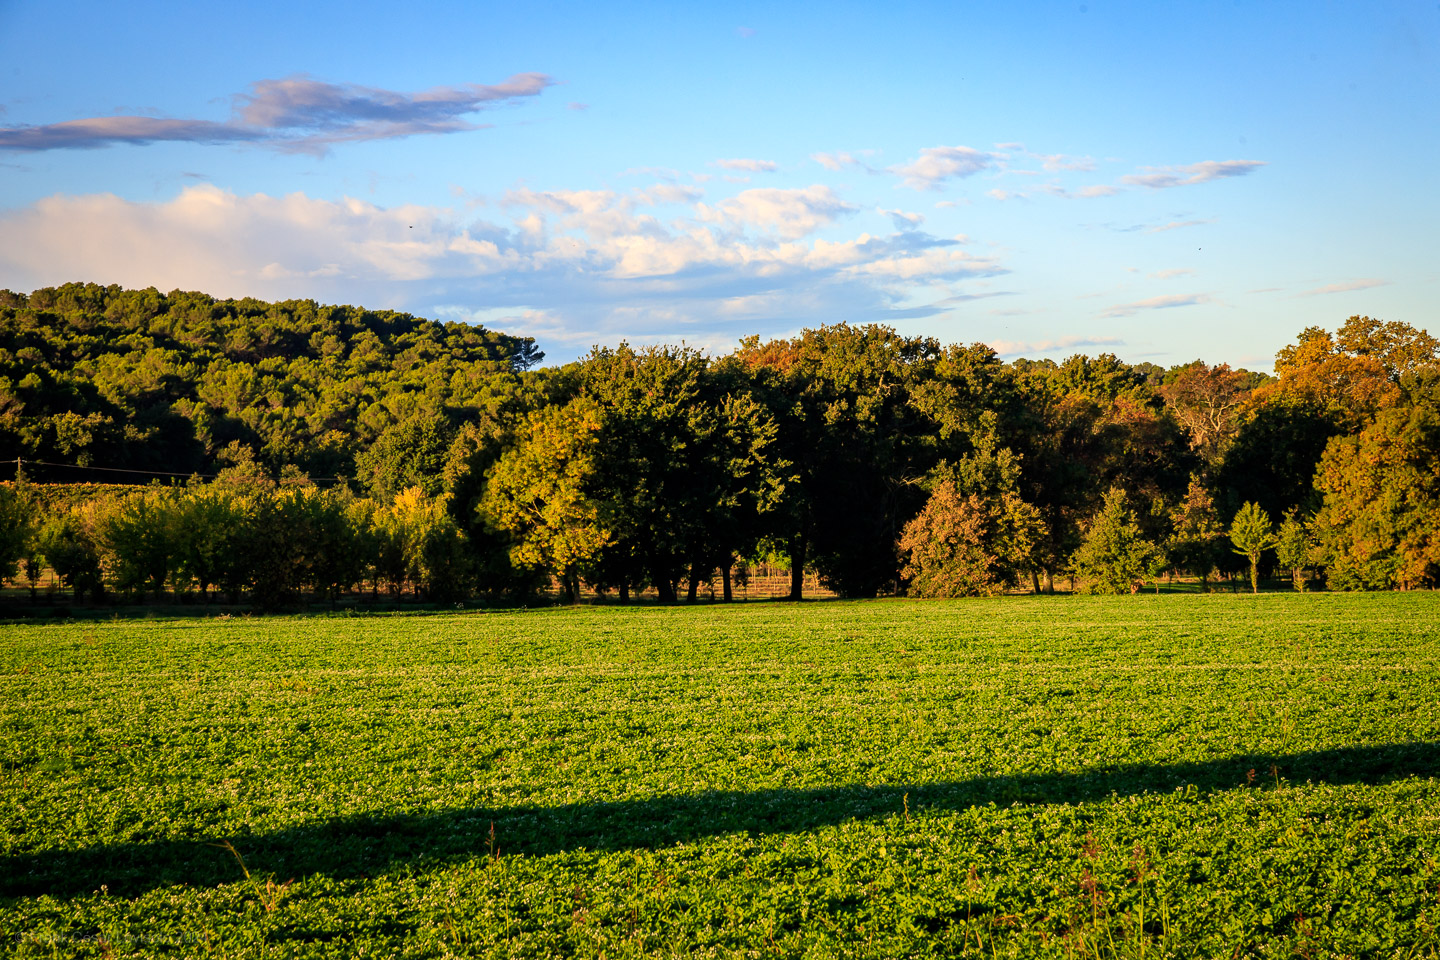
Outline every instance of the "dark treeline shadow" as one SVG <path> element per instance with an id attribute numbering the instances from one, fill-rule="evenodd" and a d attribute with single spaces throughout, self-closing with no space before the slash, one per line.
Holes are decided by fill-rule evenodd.
<path id="1" fill-rule="evenodd" d="M 176 840 L 137 841 L 71 850 L 43 851 L 0 858 L 0 896 L 74 896 L 92 893 L 104 885 L 112 895 L 130 896 L 172 885 L 212 886 L 241 879 L 240 868 L 231 852 L 218 845 L 230 841 L 253 873 L 284 879 L 318 875 L 340 878 L 373 877 L 402 864 L 415 868 L 494 855 L 544 856 L 574 850 L 609 851 L 659 848 L 739 831 L 757 835 L 800 832 L 858 819 L 898 815 L 905 804 L 913 815 L 929 810 L 954 811 L 990 804 L 1092 803 L 1114 796 L 1167 793 L 1190 785 L 1200 792 L 1273 786 L 1276 775 L 1286 783 L 1379 784 L 1403 778 L 1440 776 L 1440 743 L 1412 742 L 1340 748 L 1280 755 L 1252 754 L 1174 765 L 1112 765 L 1078 772 L 987 776 L 951 782 L 709 792 L 613 802 L 461 809 L 439 813 L 328 819 L 266 833 Z"/>

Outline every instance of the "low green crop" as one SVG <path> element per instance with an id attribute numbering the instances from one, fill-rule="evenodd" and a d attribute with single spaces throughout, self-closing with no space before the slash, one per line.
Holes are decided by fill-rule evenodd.
<path id="1" fill-rule="evenodd" d="M 1440 685 L 1440 605 L 1432 594 L 977 599 L 973 600 L 575 609 L 434 616 L 141 621 L 0 627 L 0 944 L 16 956 L 1056 956 L 1440 956 Z"/>

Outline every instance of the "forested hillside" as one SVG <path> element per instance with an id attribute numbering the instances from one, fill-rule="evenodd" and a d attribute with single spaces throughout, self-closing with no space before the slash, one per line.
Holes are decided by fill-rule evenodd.
<path id="1" fill-rule="evenodd" d="M 51 567 L 75 590 L 203 593 L 213 585 L 271 606 L 299 597 L 409 586 L 432 597 L 522 596 L 553 579 L 568 596 L 587 586 L 624 597 L 648 587 L 665 601 L 729 579 L 745 558 L 774 557 L 792 568 L 797 598 L 806 569 L 843 596 L 986 594 L 1008 589 L 1050 590 L 1063 578 L 1082 589 L 1123 593 L 1178 573 L 1201 582 L 1279 571 L 1299 588 L 1400 589 L 1440 582 L 1440 343 L 1411 326 L 1351 316 L 1336 332 L 1310 327 L 1277 356 L 1274 377 L 1219 366 L 1127 364 L 1112 356 L 1004 362 L 986 345 L 945 345 L 880 326 L 823 326 L 790 339 L 745 339 L 732 354 L 711 358 L 689 348 L 602 348 L 563 368 L 528 369 L 541 356 L 532 342 L 476 328 L 343 307 L 213 300 L 202 295 L 76 286 L 6 297 L 0 346 L 0 458 L 219 474 L 214 480 L 61 503 L 22 486 L 0 497 L 0 574 Z"/>
<path id="2" fill-rule="evenodd" d="M 0 290 L 0 447 L 7 455 L 60 463 L 146 470 L 208 473 L 252 456 L 276 470 L 287 463 L 314 475 L 354 474 L 354 456 L 395 426 L 420 415 L 460 420 L 492 403 L 493 381 L 534 365 L 543 356 L 531 341 L 460 323 L 443 324 L 400 313 L 297 301 L 217 300 L 203 294 L 70 284 L 25 295 Z M 51 471 L 57 481 L 106 478 Z"/>

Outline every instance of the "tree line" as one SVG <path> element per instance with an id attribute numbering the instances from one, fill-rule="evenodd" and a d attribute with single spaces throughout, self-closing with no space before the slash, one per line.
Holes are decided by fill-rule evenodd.
<path id="1" fill-rule="evenodd" d="M 517 599 L 550 582 L 571 598 L 585 586 L 625 598 L 646 588 L 670 602 L 714 580 L 726 597 L 736 565 L 767 555 L 789 565 L 797 599 L 807 569 L 842 596 L 983 594 L 1018 588 L 1041 592 L 1070 577 L 1081 589 L 1128 592 L 1167 574 L 1256 580 L 1264 569 L 1346 590 L 1435 586 L 1440 567 L 1440 344 L 1421 329 L 1354 316 L 1334 332 L 1311 327 L 1277 355 L 1274 377 L 1196 362 L 1168 367 L 1125 363 L 1113 356 L 1004 362 L 986 345 L 947 345 L 880 326 L 829 325 L 781 339 L 748 338 L 729 354 L 713 358 L 686 347 L 598 348 L 571 365 L 533 370 L 534 343 L 468 328 L 444 335 L 485 346 L 444 359 L 443 326 L 407 319 L 432 338 L 429 373 L 416 373 L 415 353 L 397 349 L 354 384 L 351 410 L 384 409 L 276 444 L 259 432 L 202 436 L 202 424 L 245 421 L 212 405 L 196 417 L 200 367 L 170 374 L 168 417 L 189 419 L 196 468 L 220 478 L 31 514 L 24 541 L 60 571 L 43 544 L 62 552 L 64 522 L 91 538 L 101 587 L 242 592 L 258 601 L 407 582 L 438 599 L 483 594 Z M 41 329 L 66 332 L 150 293 L 78 286 L 11 298 L 0 320 L 23 315 L 30 344 Z M 345 397 L 344 364 L 307 356 L 269 358 L 275 411 L 299 395 Z M 172 529 L 170 560 L 142 576 L 114 530 Z M 11 437 L 49 437 L 39 421 L 95 411 L 12 405 L 2 424 Z M 291 304 L 270 308 L 276 314 L 364 318 L 364 310 Z M 263 545 L 269 523 L 308 534 L 288 538 L 289 560 L 276 561 Z M 349 357 L 369 327 L 339 328 L 332 356 Z M 113 464 L 140 462 L 145 441 L 105 449 Z M 219 579 L 195 565 L 207 550 L 235 566 Z M 7 325 L 0 374 L 14 384 L 15 341 Z M 307 479 L 318 464 L 339 481 L 322 491 Z M 5 494 L 6 515 L 25 514 L 24 496 Z M 199 294 L 169 294 L 166 303 L 204 302 Z M 207 308 L 220 316 L 240 316 L 230 301 Z M 328 368 L 335 384 L 302 378 Z M 285 584 L 261 584 L 282 566 Z"/>

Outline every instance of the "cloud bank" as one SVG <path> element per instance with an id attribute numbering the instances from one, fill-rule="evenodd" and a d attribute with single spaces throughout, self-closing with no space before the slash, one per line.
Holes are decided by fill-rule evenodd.
<path id="1" fill-rule="evenodd" d="M 741 334 L 792 330 L 819 321 L 868 322 L 940 312 L 911 305 L 910 296 L 919 287 L 957 293 L 950 285 L 1007 272 L 999 260 L 967 251 L 965 238 L 935 236 L 916 229 L 837 240 L 811 236 L 856 211 L 828 188 L 748 190 L 710 205 L 701 200 L 699 188 L 658 183 L 632 191 L 511 191 L 498 202 L 499 220 L 469 219 L 461 210 L 415 205 L 386 208 L 355 199 L 331 201 L 304 196 L 239 195 L 208 185 L 190 186 L 166 203 L 135 202 L 111 195 L 55 196 L 0 216 L 0 275 L 21 290 L 77 279 L 144 287 L 198 289 L 220 296 L 301 297 L 468 317 L 518 332 L 542 332 L 550 343 L 585 345 L 628 337 L 732 343 Z"/>

